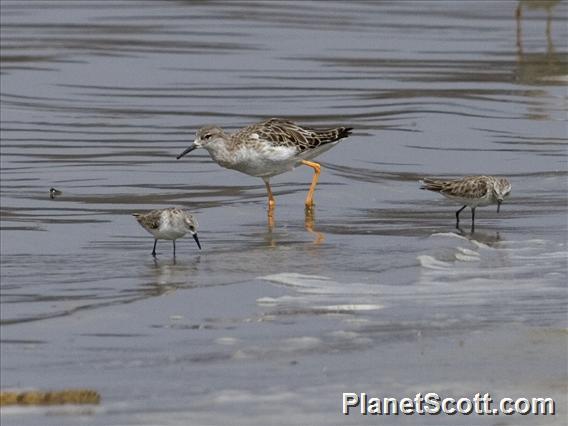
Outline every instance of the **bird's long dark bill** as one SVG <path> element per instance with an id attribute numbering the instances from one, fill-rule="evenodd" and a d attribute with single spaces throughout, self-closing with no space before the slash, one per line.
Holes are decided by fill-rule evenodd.
<path id="1" fill-rule="evenodd" d="M 189 147 L 176 157 L 176 159 L 180 160 L 179 159 L 187 154 L 197 148 L 197 147 L 193 142 Z"/>
<path id="2" fill-rule="evenodd" d="M 497 205 L 497 213 L 501 212 L 500 211 L 501 202 L 498 202 Z"/>
<path id="3" fill-rule="evenodd" d="M 197 244 L 200 250 L 201 250 L 201 247 L 197 234 L 193 234 L 193 237 Z"/>

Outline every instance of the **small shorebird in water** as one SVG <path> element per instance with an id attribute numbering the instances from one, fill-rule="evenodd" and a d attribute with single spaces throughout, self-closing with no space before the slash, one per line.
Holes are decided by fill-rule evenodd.
<path id="1" fill-rule="evenodd" d="M 152 254 L 156 258 L 156 245 L 158 239 L 173 240 L 173 253 L 175 258 L 176 247 L 175 240 L 184 236 L 187 232 L 191 233 L 199 248 L 201 247 L 196 230 L 198 225 L 197 221 L 192 215 L 181 209 L 177 208 L 156 209 L 146 213 L 133 213 L 133 215 L 141 226 L 147 231 L 154 236 L 154 244 Z"/>
<path id="2" fill-rule="evenodd" d="M 479 206 L 484 206 L 497 204 L 497 212 L 500 212 L 500 206 L 504 200 L 511 192 L 511 184 L 507 179 L 490 176 L 467 176 L 460 179 L 450 180 L 444 180 L 425 178 L 422 181 L 422 189 L 438 192 L 447 198 L 464 205 L 456 213 L 456 227 L 459 228 L 459 213 L 469 206 L 472 212 L 472 223 L 471 227 L 472 233 L 474 229 L 475 209 Z"/>
<path id="3" fill-rule="evenodd" d="M 277 118 L 272 118 L 249 126 L 232 134 L 226 133 L 219 127 L 211 126 L 204 127 L 198 130 L 195 141 L 184 151 L 177 156 L 177 160 L 197 148 L 203 148 L 207 150 L 214 161 L 224 168 L 233 169 L 249 175 L 262 178 L 265 184 L 268 195 L 269 215 L 275 206 L 275 201 L 269 182 L 270 178 L 290 170 L 301 164 L 311 167 L 314 171 L 314 176 L 305 203 L 307 209 L 311 209 L 314 205 L 313 198 L 321 169 L 319 164 L 310 160 L 330 149 L 342 139 L 350 135 L 352 128 L 342 127 L 323 129 L 314 129 L 300 126 L 290 121 Z"/>

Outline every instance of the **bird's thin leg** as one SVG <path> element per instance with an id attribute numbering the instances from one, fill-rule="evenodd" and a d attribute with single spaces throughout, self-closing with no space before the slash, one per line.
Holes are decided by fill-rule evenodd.
<path id="1" fill-rule="evenodd" d="M 468 206 L 464 205 L 463 207 L 456 212 L 456 228 L 459 228 L 459 214 Z"/>
<path id="2" fill-rule="evenodd" d="M 471 209 L 472 213 L 472 218 L 471 233 L 475 232 L 474 231 L 475 225 L 474 226 L 475 212 L 475 208 L 473 208 Z"/>
<path id="3" fill-rule="evenodd" d="M 156 257 L 156 251 L 157 239 L 155 239 L 154 245 L 153 247 L 152 256 L 155 257 Z"/>
<path id="4" fill-rule="evenodd" d="M 310 209 L 314 206 L 313 198 L 315 190 L 321 170 L 320 164 L 302 159 L 301 164 L 305 165 L 314 169 L 314 174 L 307 197 L 305 202 L 306 208 Z"/>
<path id="5" fill-rule="evenodd" d="M 269 181 L 269 178 L 263 178 L 263 180 L 265 184 L 268 196 L 268 228 L 271 233 L 274 227 L 274 217 L 275 199 L 272 192 Z"/>
<path id="6" fill-rule="evenodd" d="M 174 259 L 176 255 L 176 247 L 175 240 L 173 240 L 173 255 Z"/>
<path id="7" fill-rule="evenodd" d="M 271 190 L 270 184 L 268 178 L 265 178 L 263 179 L 267 190 L 268 198 L 268 203 L 269 211 L 273 210 L 275 206 L 275 199 Z"/>

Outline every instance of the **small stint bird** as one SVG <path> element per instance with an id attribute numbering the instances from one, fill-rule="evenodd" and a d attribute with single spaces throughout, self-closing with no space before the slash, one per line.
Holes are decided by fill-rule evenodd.
<path id="1" fill-rule="evenodd" d="M 352 128 L 348 127 L 340 127 L 324 129 L 314 129 L 300 126 L 290 121 L 277 118 L 272 118 L 252 125 L 231 134 L 225 133 L 220 127 L 208 126 L 198 129 L 195 141 L 176 158 L 179 159 L 195 149 L 203 148 L 208 151 L 212 159 L 224 168 L 233 169 L 249 175 L 262 178 L 267 190 L 268 196 L 269 214 L 275 206 L 275 201 L 270 185 L 270 178 L 288 171 L 301 164 L 310 167 L 315 171 L 305 204 L 308 209 L 312 208 L 314 204 L 313 199 L 315 188 L 317 184 L 321 169 L 320 163 L 309 161 L 336 145 L 340 140 L 349 136 Z"/>
<path id="2" fill-rule="evenodd" d="M 52 187 L 49 191 L 49 195 L 51 199 L 55 199 L 55 197 L 61 195 L 62 193 L 62 191 L 60 191 Z"/>
<path id="3" fill-rule="evenodd" d="M 198 226 L 197 220 L 190 214 L 179 208 L 156 209 L 146 213 L 133 213 L 133 215 L 141 226 L 147 231 L 154 236 L 154 244 L 152 254 L 156 258 L 156 245 L 158 239 L 173 240 L 173 253 L 175 258 L 176 247 L 175 240 L 184 236 L 187 232 L 191 233 L 199 248 L 201 247 L 196 231 Z"/>
<path id="4" fill-rule="evenodd" d="M 497 212 L 500 212 L 500 206 L 504 200 L 511 192 L 511 184 L 507 179 L 490 176 L 467 176 L 460 179 L 450 180 L 446 180 L 426 178 L 423 179 L 421 189 L 428 190 L 440 193 L 447 198 L 464 205 L 456 213 L 456 227 L 459 228 L 459 213 L 469 206 L 472 212 L 472 222 L 471 229 L 474 230 L 475 209 L 479 206 L 484 206 L 497 204 Z"/>

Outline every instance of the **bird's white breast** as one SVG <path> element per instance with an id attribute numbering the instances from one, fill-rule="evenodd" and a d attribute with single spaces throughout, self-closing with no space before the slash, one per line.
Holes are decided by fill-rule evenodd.
<path id="1" fill-rule="evenodd" d="M 299 160 L 296 156 L 297 150 L 293 147 L 273 146 L 269 144 L 261 142 L 252 146 L 242 146 L 234 150 L 229 164 L 223 166 L 230 168 L 235 169 L 247 174 L 260 177 L 276 175 L 292 169 Z"/>
<path id="2" fill-rule="evenodd" d="M 160 219 L 160 226 L 153 233 L 156 238 L 170 240 L 174 240 L 184 236 L 187 232 L 182 219 L 177 216 L 173 216 L 166 213 L 168 212 L 163 212 Z"/>

